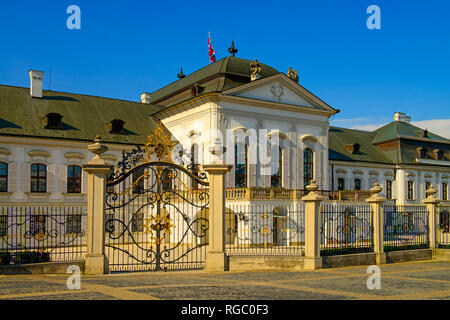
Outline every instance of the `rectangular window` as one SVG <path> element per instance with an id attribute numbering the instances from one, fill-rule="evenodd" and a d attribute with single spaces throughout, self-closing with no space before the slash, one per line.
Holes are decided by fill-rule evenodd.
<path id="1" fill-rule="evenodd" d="M 46 229 L 46 216 L 42 215 L 35 215 L 30 217 L 30 232 L 32 235 L 36 235 L 41 233 L 45 233 Z"/>
<path id="2" fill-rule="evenodd" d="M 66 218 L 66 234 L 81 234 L 82 215 L 68 215 Z"/>
<path id="3" fill-rule="evenodd" d="M 387 180 L 386 183 L 386 198 L 388 199 L 392 199 L 392 182 L 391 180 Z"/>
<path id="4" fill-rule="evenodd" d="M 142 213 L 138 213 L 133 217 L 132 224 L 132 232 L 143 232 L 144 226 L 143 228 L 144 214 Z"/>
<path id="5" fill-rule="evenodd" d="M 355 179 L 355 185 L 354 189 L 357 190 L 361 190 L 361 179 Z"/>
<path id="6" fill-rule="evenodd" d="M 133 172 L 132 177 L 132 187 L 133 185 L 132 193 L 135 194 L 139 194 L 144 193 L 144 181 L 146 177 L 145 176 L 145 172 L 144 168 L 140 168 Z"/>
<path id="7" fill-rule="evenodd" d="M 448 199 L 448 184 L 446 183 L 442 183 L 442 200 L 447 201 Z"/>
<path id="8" fill-rule="evenodd" d="M 345 189 L 345 182 L 344 178 L 338 178 L 338 190 L 341 191 Z"/>
<path id="9" fill-rule="evenodd" d="M 67 192 L 70 193 L 81 193 L 81 177 L 82 171 L 80 166 L 76 166 L 72 165 L 67 167 Z"/>
<path id="10" fill-rule="evenodd" d="M 450 225 L 450 213 L 447 211 L 441 211 L 439 215 L 439 229 L 443 231 L 441 232 L 449 233 Z"/>
<path id="11" fill-rule="evenodd" d="M 31 192 L 41 193 L 45 193 L 46 191 L 46 169 L 47 169 L 46 165 L 40 164 L 32 164 L 31 167 Z"/>
<path id="12" fill-rule="evenodd" d="M 8 164 L 1 162 L 0 163 L 0 192 L 6 192 L 8 191 L 7 187 L 8 183 L 7 178 L 8 180 Z"/>
<path id="13" fill-rule="evenodd" d="M 407 195 L 407 199 L 409 200 L 413 200 L 414 198 L 414 182 L 412 181 L 408 181 Z"/>
<path id="14" fill-rule="evenodd" d="M 3 237 L 7 235 L 8 223 L 7 224 L 8 218 L 8 216 L 6 215 L 0 215 L 0 237 Z"/>

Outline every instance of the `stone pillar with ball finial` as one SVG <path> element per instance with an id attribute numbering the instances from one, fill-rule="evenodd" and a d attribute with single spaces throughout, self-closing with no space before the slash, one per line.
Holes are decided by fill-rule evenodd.
<path id="1" fill-rule="evenodd" d="M 314 180 L 311 180 L 310 184 L 305 188 L 310 192 L 301 199 L 305 202 L 305 257 L 304 268 L 312 270 L 322 268 L 322 259 L 320 256 L 320 250 L 321 220 L 320 205 L 321 201 L 326 200 L 326 198 L 318 193 L 319 187 Z"/>
<path id="2" fill-rule="evenodd" d="M 437 225 L 439 210 L 439 206 L 440 200 L 435 196 L 437 192 L 433 185 L 431 185 L 427 191 L 426 189 L 427 198 L 422 202 L 426 204 L 428 212 L 428 216 L 429 244 L 430 247 L 433 251 L 433 255 L 435 254 L 435 250 L 437 246 Z"/>
<path id="3" fill-rule="evenodd" d="M 94 144 L 88 145 L 88 150 L 96 155 L 87 163 L 83 165 L 83 169 L 88 175 L 88 221 L 87 244 L 87 252 L 85 260 L 85 273 L 95 275 L 108 273 L 108 260 L 105 254 L 105 209 L 106 187 L 106 178 L 112 167 L 105 162 L 101 155 L 108 150 L 107 146 L 101 144 L 101 137 L 97 135 L 94 140 Z"/>
<path id="4" fill-rule="evenodd" d="M 372 217 L 373 233 L 373 241 L 374 251 L 376 258 L 376 263 L 377 265 L 386 263 L 386 256 L 384 252 L 384 246 L 383 229 L 384 221 L 383 204 L 388 200 L 381 196 L 382 189 L 377 181 L 371 189 L 370 188 L 371 196 L 365 201 L 371 204 Z"/>

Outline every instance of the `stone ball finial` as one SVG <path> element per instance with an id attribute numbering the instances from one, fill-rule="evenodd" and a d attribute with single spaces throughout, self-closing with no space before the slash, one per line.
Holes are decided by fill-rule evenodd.
<path id="1" fill-rule="evenodd" d="M 381 193 L 383 189 L 380 187 L 378 182 L 375 182 L 373 187 L 370 190 L 371 194 L 377 194 Z"/>
<path id="2" fill-rule="evenodd" d="M 307 190 L 311 192 L 312 191 L 317 191 L 319 188 L 319 186 L 317 185 L 315 180 L 313 179 L 311 180 L 310 181 L 310 182 L 306 187 Z"/>
<path id="3" fill-rule="evenodd" d="M 104 145 L 101 145 L 101 137 L 100 135 L 96 135 L 94 139 L 94 144 L 92 144 L 88 146 L 88 150 L 95 154 L 96 155 L 95 158 L 99 158 L 101 154 L 107 151 L 108 149 L 108 147 Z"/>
<path id="4" fill-rule="evenodd" d="M 427 196 L 434 196 L 437 192 L 437 191 L 434 187 L 432 183 L 429 188 L 426 191 Z"/>

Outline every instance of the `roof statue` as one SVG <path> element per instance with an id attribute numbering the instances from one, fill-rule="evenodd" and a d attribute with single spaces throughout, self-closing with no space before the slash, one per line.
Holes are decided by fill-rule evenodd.
<path id="1" fill-rule="evenodd" d="M 289 78 L 298 83 L 299 81 L 298 72 L 297 74 L 297 69 L 293 70 L 292 71 L 292 67 L 289 67 L 288 72 L 288 74 L 287 74 Z"/>
<path id="2" fill-rule="evenodd" d="M 251 78 L 252 81 L 257 79 L 261 78 L 261 74 L 260 74 L 262 69 L 260 64 L 256 58 L 255 60 L 250 62 Z"/>

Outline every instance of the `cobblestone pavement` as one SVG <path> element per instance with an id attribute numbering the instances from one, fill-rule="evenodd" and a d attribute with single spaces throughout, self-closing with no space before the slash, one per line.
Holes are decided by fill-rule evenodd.
<path id="1" fill-rule="evenodd" d="M 190 300 L 200 299 L 205 300 L 217 299 L 222 300 L 261 300 L 341 299 L 450 299 L 450 262 L 427 261 L 423 262 L 400 263 L 381 266 L 381 289 L 369 290 L 366 285 L 369 275 L 366 267 L 350 267 L 309 271 L 283 272 L 245 272 L 208 273 L 201 271 L 190 271 L 151 273 L 126 273 L 101 276 L 81 276 L 81 290 L 69 290 L 66 285 L 67 275 L 32 275 L 0 276 L 0 299 L 78 300 L 141 299 L 157 300 L 161 299 Z"/>

